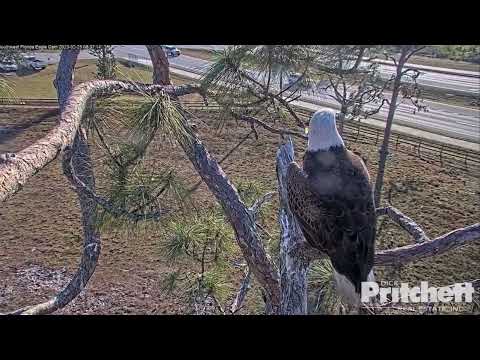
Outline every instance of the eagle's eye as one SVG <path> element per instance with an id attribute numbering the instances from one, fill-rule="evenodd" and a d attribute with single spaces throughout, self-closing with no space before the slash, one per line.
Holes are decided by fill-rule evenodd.
<path id="1" fill-rule="evenodd" d="M 306 135 L 308 135 L 309 130 L 308 126 L 307 128 L 306 126 L 304 130 Z"/>

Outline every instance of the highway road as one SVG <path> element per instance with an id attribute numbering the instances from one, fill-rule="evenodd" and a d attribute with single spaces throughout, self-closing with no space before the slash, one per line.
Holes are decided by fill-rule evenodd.
<path id="1" fill-rule="evenodd" d="M 480 111 L 477 109 L 444 104 L 431 101 L 425 101 L 424 103 L 428 108 L 428 112 L 422 112 L 413 114 L 414 106 L 407 103 L 401 104 L 397 109 L 395 119 L 395 123 L 414 128 L 471 142 L 480 143 Z M 171 66 L 183 70 L 200 74 L 204 73 L 210 66 L 211 62 L 204 60 L 183 55 L 178 57 L 169 59 Z M 144 46 L 121 46 L 116 49 L 117 56 L 128 58 L 133 58 L 138 57 L 139 62 L 142 58 L 144 63 L 149 64 L 148 53 Z M 338 108 L 338 104 L 325 93 L 318 93 L 314 94 L 306 94 L 301 98 L 304 101 L 334 108 Z M 385 107 L 373 118 L 385 121 L 389 107 Z"/>
<path id="2" fill-rule="evenodd" d="M 480 73 L 471 72 L 425 66 L 418 66 L 421 74 L 418 79 L 418 83 L 424 86 L 430 87 L 437 90 L 442 90 L 446 93 L 461 94 L 480 97 Z M 148 52 L 144 45 L 117 45 L 115 52 L 119 57 L 126 57 L 131 54 L 143 57 L 148 57 Z M 189 57 L 183 55 L 176 59 L 171 59 L 171 64 L 180 66 L 185 65 L 189 67 L 198 66 L 203 66 L 207 63 L 198 62 L 196 65 Z M 222 50 L 227 45 L 173 45 L 179 47 L 193 49 Z M 380 72 L 384 78 L 389 78 L 395 70 L 393 66 L 386 64 L 382 62 L 379 66 Z M 85 58 L 92 58 L 86 53 L 82 55 Z M 434 68 L 442 72 L 433 71 Z M 416 67 L 417 65 L 410 64 Z"/>
<path id="3" fill-rule="evenodd" d="M 480 113 L 479 109 L 463 107 L 429 101 L 425 101 L 429 111 L 413 114 L 414 106 L 407 103 L 400 104 L 396 112 L 394 123 L 403 126 L 425 131 L 432 133 L 479 144 L 480 142 Z M 174 68 L 201 75 L 209 68 L 212 62 L 196 58 L 183 55 L 175 58 L 169 58 L 170 65 Z M 129 45 L 127 46 L 120 46 L 115 49 L 115 53 L 117 57 L 134 60 L 146 64 L 151 65 L 148 52 L 144 46 L 138 45 Z M 307 103 L 338 109 L 338 104 L 325 93 L 319 92 L 304 94 L 300 100 Z M 385 122 L 388 110 L 387 106 L 372 118 Z M 58 54 L 37 54 L 39 58 L 50 59 L 51 63 L 58 61 Z M 92 58 L 94 57 L 85 52 L 81 52 L 80 58 Z"/>
<path id="4" fill-rule="evenodd" d="M 406 64 L 406 67 L 414 67 L 419 69 L 421 75 L 418 80 L 419 84 L 448 92 L 463 94 L 480 95 L 480 74 L 474 72 L 431 67 L 429 66 L 422 66 L 411 64 Z M 227 45 L 176 45 L 174 46 L 185 48 L 194 49 L 223 50 Z M 390 61 L 383 61 L 379 66 L 379 70 L 384 78 L 388 78 L 394 73 L 395 69 L 392 65 L 384 64 L 385 63 L 390 63 Z M 133 46 L 129 45 L 128 48 L 137 51 L 141 46 Z"/>

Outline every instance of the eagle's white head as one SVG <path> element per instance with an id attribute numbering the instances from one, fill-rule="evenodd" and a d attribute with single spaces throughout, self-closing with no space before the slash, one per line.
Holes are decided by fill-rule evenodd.
<path id="1" fill-rule="evenodd" d="M 344 142 L 337 130 L 335 113 L 332 110 L 324 109 L 315 112 L 310 121 L 308 132 L 308 151 L 328 150 L 329 148 L 334 146 L 339 147 L 344 147 Z"/>

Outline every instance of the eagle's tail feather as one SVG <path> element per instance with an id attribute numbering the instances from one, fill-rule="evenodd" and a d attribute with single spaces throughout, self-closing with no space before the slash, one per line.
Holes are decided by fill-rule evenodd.
<path id="1" fill-rule="evenodd" d="M 350 306 L 358 309 L 361 304 L 361 293 L 356 292 L 354 284 L 346 277 L 338 272 L 334 269 L 334 276 L 337 292 L 341 299 Z M 369 274 L 367 278 L 368 282 L 375 282 L 375 277 L 372 269 Z"/>
<path id="2" fill-rule="evenodd" d="M 349 305 L 357 308 L 360 304 L 360 294 L 355 291 L 355 287 L 353 283 L 349 279 L 343 275 L 339 273 L 334 269 L 334 276 L 337 292 L 341 299 Z"/>

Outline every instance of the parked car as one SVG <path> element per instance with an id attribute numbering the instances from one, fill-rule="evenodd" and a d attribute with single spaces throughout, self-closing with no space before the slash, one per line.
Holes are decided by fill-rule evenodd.
<path id="1" fill-rule="evenodd" d="M 7 60 L 5 59 L 0 62 L 0 71 L 5 72 L 16 72 L 18 68 L 18 67 L 15 61 L 11 60 Z"/>
<path id="2" fill-rule="evenodd" d="M 24 56 L 22 60 L 22 65 L 28 68 L 30 68 L 37 71 L 45 69 L 47 67 L 47 63 L 39 59 L 38 59 L 34 56 Z"/>
<path id="3" fill-rule="evenodd" d="M 165 45 L 161 45 L 162 49 L 163 49 L 167 56 L 173 57 L 177 57 L 181 55 L 181 51 L 177 48 L 172 46 Z"/>

